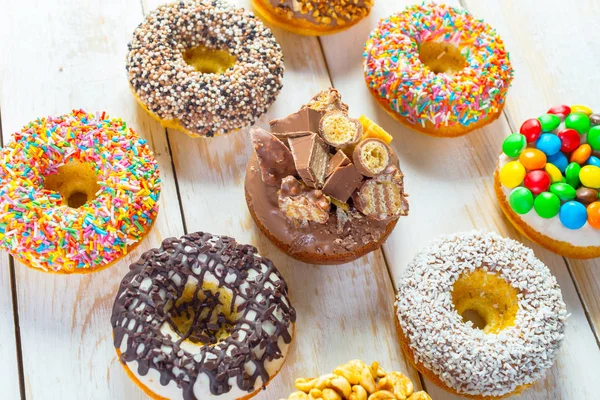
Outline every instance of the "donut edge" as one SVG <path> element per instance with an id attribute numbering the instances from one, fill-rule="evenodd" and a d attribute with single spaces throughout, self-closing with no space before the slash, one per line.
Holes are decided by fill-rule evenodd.
<path id="1" fill-rule="evenodd" d="M 353 251 L 336 255 L 326 255 L 304 251 L 302 252 L 292 252 L 289 245 L 284 243 L 272 234 L 266 226 L 260 220 L 257 216 L 252 203 L 250 194 L 244 184 L 244 189 L 247 206 L 251 216 L 259 230 L 277 247 L 285 254 L 297 260 L 308 264 L 327 265 L 338 265 L 355 261 L 363 256 L 376 250 L 385 242 L 397 224 L 398 219 L 392 220 L 386 227 L 386 229 L 378 240 L 367 244 Z"/>
<path id="2" fill-rule="evenodd" d="M 115 348 L 118 363 L 122 366 L 126 374 L 132 382 L 142 390 L 149 397 L 154 400 L 171 400 L 156 394 L 139 380 L 127 365 L 127 364 L 121 361 L 121 349 Z M 254 397 L 263 390 L 263 387 L 267 387 L 278 374 L 285 365 L 287 361 L 288 353 L 284 357 L 284 361 L 279 369 L 271 376 L 267 382 L 253 392 L 243 397 L 235 399 L 238 400 L 248 400 Z M 290 347 L 295 340 L 296 330 L 296 323 L 292 323 L 292 340 L 290 343 Z"/>
<path id="3" fill-rule="evenodd" d="M 585 247 L 579 246 L 575 246 L 569 243 L 553 239 L 535 230 L 532 226 L 527 224 L 519 215 L 512 210 L 503 191 L 499 176 L 499 170 L 497 166 L 494 173 L 494 190 L 499 204 L 505 216 L 516 229 L 523 235 L 532 241 L 555 253 L 565 257 L 580 259 L 587 259 L 600 257 L 600 246 L 589 246 Z"/>
<path id="4" fill-rule="evenodd" d="M 504 103 L 502 104 L 500 109 L 495 113 L 491 114 L 475 123 L 465 126 L 458 124 L 448 127 L 443 127 L 437 128 L 427 120 L 424 127 L 418 124 L 413 124 L 409 122 L 407 118 L 402 116 L 391 110 L 389 102 L 381 98 L 376 91 L 369 86 L 366 80 L 366 70 L 364 73 L 365 79 L 365 83 L 370 93 L 376 101 L 383 109 L 388 114 L 397 121 L 410 129 L 429 136 L 443 138 L 454 138 L 466 135 L 473 131 L 484 127 L 499 118 L 503 111 L 504 107 Z"/>
<path id="5" fill-rule="evenodd" d="M 369 16 L 371 9 L 369 13 L 363 17 L 354 21 L 347 23 L 341 27 L 335 26 L 330 28 L 326 27 L 322 27 L 300 19 L 283 19 L 274 12 L 272 6 L 263 0 L 251 0 L 252 8 L 255 14 L 262 20 L 278 28 L 297 34 L 305 36 L 320 36 L 334 34 L 347 30 Z"/>
<path id="6" fill-rule="evenodd" d="M 405 336 L 399 321 L 397 308 L 394 304 L 394 316 L 396 332 L 397 332 L 400 345 L 406 357 L 413 367 L 425 378 L 432 382 L 439 387 L 455 395 L 477 400 L 497 400 L 506 398 L 518 394 L 534 384 L 526 384 L 519 386 L 513 391 L 501 396 L 489 396 L 473 395 L 461 393 L 443 383 L 435 374 L 421 363 L 415 362 L 414 353 L 410 347 L 408 340 Z"/>

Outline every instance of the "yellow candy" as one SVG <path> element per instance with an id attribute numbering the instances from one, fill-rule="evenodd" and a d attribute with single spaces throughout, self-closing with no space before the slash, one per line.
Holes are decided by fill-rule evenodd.
<path id="1" fill-rule="evenodd" d="M 583 185 L 587 187 L 596 189 L 600 188 L 600 167 L 590 165 L 586 165 L 581 168 L 579 175 L 580 180 Z"/>
<path id="2" fill-rule="evenodd" d="M 511 161 L 506 164 L 501 168 L 500 173 L 500 180 L 503 186 L 509 188 L 513 188 L 518 186 L 522 183 L 524 179 L 526 174 L 526 170 L 520 162 L 516 161 Z"/>
<path id="3" fill-rule="evenodd" d="M 549 163 L 547 163 L 544 168 L 547 173 L 550 177 L 551 183 L 562 182 L 562 178 L 563 178 L 562 174 L 558 168 L 553 164 Z"/>
<path id="4" fill-rule="evenodd" d="M 572 105 L 570 108 L 572 113 L 575 112 L 582 113 L 588 116 L 590 116 L 593 112 L 589 107 L 582 105 Z"/>

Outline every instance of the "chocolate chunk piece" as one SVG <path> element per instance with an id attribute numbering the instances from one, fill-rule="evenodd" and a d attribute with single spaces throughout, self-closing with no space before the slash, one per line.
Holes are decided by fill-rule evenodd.
<path id="1" fill-rule="evenodd" d="M 350 164 L 336 168 L 336 169 L 326 181 L 323 187 L 323 192 L 343 203 L 347 201 L 353 193 L 360 185 L 363 179 L 363 175 L 355 168 L 354 164 L 350 163 Z"/>
<path id="2" fill-rule="evenodd" d="M 351 162 L 347 155 L 341 150 L 338 150 L 336 154 L 330 158 L 326 170 L 325 177 L 327 178 L 338 168 L 350 164 Z"/>
<path id="3" fill-rule="evenodd" d="M 305 107 L 304 107 L 298 111 L 283 118 L 270 121 L 270 129 L 272 134 L 287 134 L 299 132 L 309 132 L 318 133 L 319 129 L 319 125 L 322 114 L 315 110 Z"/>
<path id="4" fill-rule="evenodd" d="M 326 223 L 329 218 L 330 202 L 328 198 L 324 196 L 322 191 L 310 189 L 304 185 L 291 175 L 282 180 L 278 201 L 279 208 L 285 216 L 289 219 L 299 223 L 305 223 L 312 221 L 322 224 Z"/>
<path id="5" fill-rule="evenodd" d="M 348 106 L 341 101 L 341 96 L 337 90 L 332 88 L 330 88 L 320 92 L 312 98 L 306 106 L 312 109 L 320 112 L 324 114 L 331 111 L 339 111 L 346 115 L 347 115 L 348 111 Z"/>
<path id="6" fill-rule="evenodd" d="M 338 148 L 347 146 L 358 142 L 362 135 L 363 131 L 362 124 L 356 119 L 350 118 L 341 112 L 339 111 L 333 111 L 324 115 L 321 119 L 319 132 L 322 138 L 329 144 Z"/>
<path id="7" fill-rule="evenodd" d="M 325 179 L 325 175 L 329 154 L 329 146 L 316 134 L 311 133 L 310 135 L 303 136 L 289 139 L 289 143 L 297 171 L 304 182 L 307 186 L 315 188 L 322 188 Z"/>
<path id="8" fill-rule="evenodd" d="M 284 143 L 266 131 L 256 126 L 251 128 L 250 133 L 252 143 L 257 156 L 259 166 L 261 170 L 261 176 L 264 183 L 270 186 L 278 186 L 283 178 L 290 175 L 294 175 L 296 171 L 293 157 L 291 152 Z"/>
<path id="9" fill-rule="evenodd" d="M 384 171 L 392 161 L 392 149 L 382 140 L 374 138 L 369 138 L 358 143 L 353 152 L 353 160 L 355 165 L 359 172 L 368 177 L 372 177 Z"/>
<path id="10" fill-rule="evenodd" d="M 352 197 L 356 208 L 370 219 L 381 221 L 397 218 L 408 214 L 408 202 L 404 193 L 403 180 L 404 176 L 396 166 L 391 165 L 381 174 L 364 182 L 360 188 Z"/>

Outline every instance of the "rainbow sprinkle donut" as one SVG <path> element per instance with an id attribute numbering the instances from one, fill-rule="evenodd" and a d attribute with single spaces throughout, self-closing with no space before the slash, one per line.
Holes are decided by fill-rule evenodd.
<path id="1" fill-rule="evenodd" d="M 157 214 L 161 182 L 157 163 L 145 140 L 141 138 L 120 119 L 112 119 L 104 113 L 92 114 L 79 110 L 67 115 L 37 119 L 13 135 L 12 141 L 0 151 L 0 246 L 29 267 L 57 273 L 76 273 L 91 272 L 107 267 L 122 257 L 149 232 Z"/>
<path id="2" fill-rule="evenodd" d="M 435 136 L 452 137 L 463 135 L 496 119 L 502 111 L 506 94 L 513 77 L 513 70 L 502 40 L 488 24 L 476 19 L 464 9 L 444 5 L 424 4 L 409 7 L 403 11 L 381 20 L 366 42 L 363 63 L 366 82 L 372 94 L 386 111 L 400 122 L 417 131 Z"/>
<path id="3" fill-rule="evenodd" d="M 524 121 L 518 133 L 511 134 L 504 140 L 495 175 L 495 191 L 501 207 L 508 218 L 521 232 L 541 245 L 563 256 L 577 258 L 600 258 L 600 116 L 585 105 L 561 105 L 550 108 L 545 114 Z"/>

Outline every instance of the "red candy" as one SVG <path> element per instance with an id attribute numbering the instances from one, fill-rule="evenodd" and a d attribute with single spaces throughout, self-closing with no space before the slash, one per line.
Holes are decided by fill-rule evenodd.
<path id="1" fill-rule="evenodd" d="M 535 170 L 527 173 L 524 180 L 524 185 L 535 195 L 539 194 L 548 190 L 550 185 L 550 180 L 549 176 L 545 171 L 539 170 Z"/>
<path id="2" fill-rule="evenodd" d="M 539 137 L 541 133 L 541 124 L 538 119 L 532 118 L 534 119 L 529 119 L 525 121 L 522 125 L 520 129 L 520 133 L 525 136 L 526 140 L 530 143 L 536 141 Z"/>
<path id="3" fill-rule="evenodd" d="M 556 135 L 560 138 L 562 144 L 561 151 L 565 153 L 569 153 L 573 151 L 579 147 L 580 143 L 580 135 L 576 130 L 572 129 L 564 129 Z"/>
<path id="4" fill-rule="evenodd" d="M 558 116 L 562 118 L 564 118 L 571 113 L 571 110 L 569 106 L 565 105 L 558 105 L 560 106 L 555 106 L 551 108 L 547 111 L 547 114 L 553 114 Z"/>

